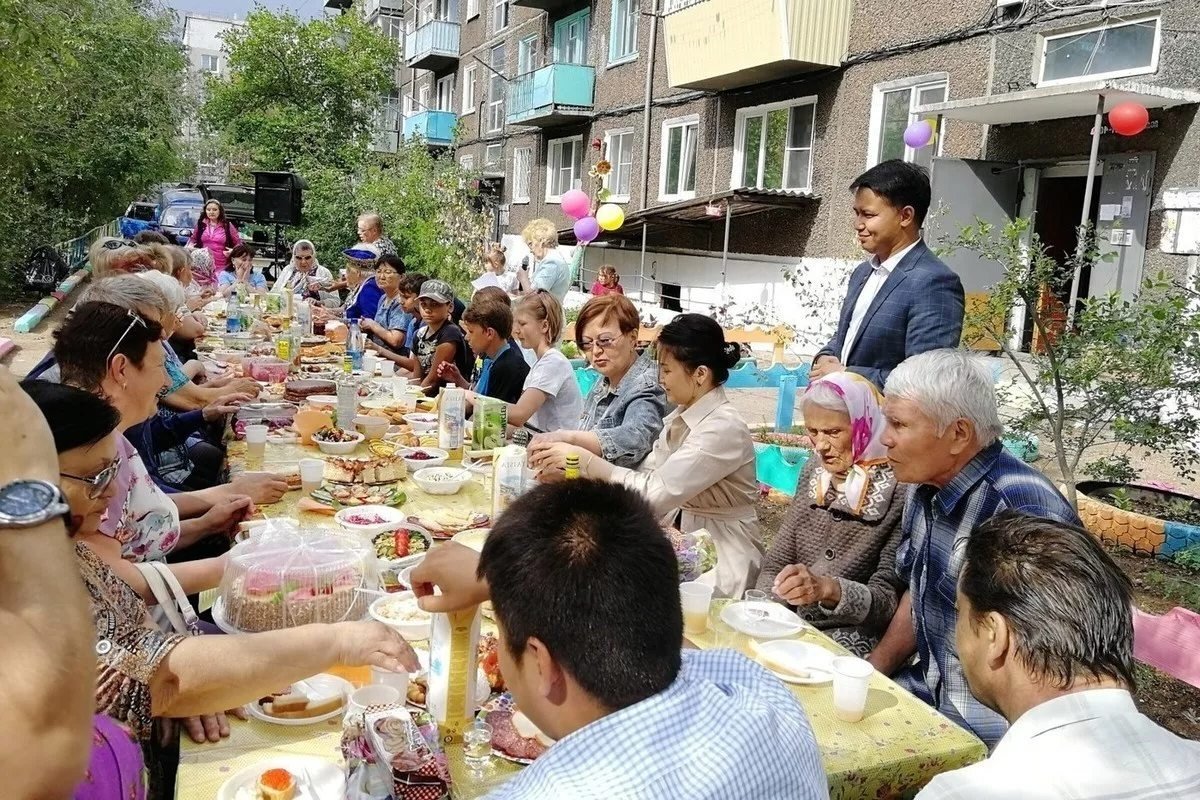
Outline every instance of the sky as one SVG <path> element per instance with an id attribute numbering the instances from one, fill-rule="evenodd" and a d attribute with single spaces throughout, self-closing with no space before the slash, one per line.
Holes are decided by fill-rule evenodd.
<path id="1" fill-rule="evenodd" d="M 179 12 L 193 12 L 207 15 L 244 18 L 249 11 L 257 4 L 254 0 L 167 0 L 167 5 Z M 308 19 L 322 14 L 325 0 L 264 0 L 260 3 L 273 10 L 286 9 Z"/>

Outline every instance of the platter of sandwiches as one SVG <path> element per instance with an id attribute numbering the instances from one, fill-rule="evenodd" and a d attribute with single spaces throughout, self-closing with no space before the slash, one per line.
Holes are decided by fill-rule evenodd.
<path id="1" fill-rule="evenodd" d="M 335 717 L 342 713 L 353 687 L 348 681 L 333 675 L 321 673 L 283 688 L 247 706 L 249 714 L 259 720 L 285 726 L 300 726 L 318 723 Z"/>

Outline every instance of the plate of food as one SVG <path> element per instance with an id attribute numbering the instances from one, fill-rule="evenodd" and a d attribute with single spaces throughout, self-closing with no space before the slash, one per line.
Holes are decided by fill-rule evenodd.
<path id="1" fill-rule="evenodd" d="M 781 604 L 767 601 L 742 601 L 729 604 L 722 610 L 719 618 L 739 632 L 755 638 L 768 639 L 791 637 L 806 629 L 808 625 L 793 612 Z"/>
<path id="2" fill-rule="evenodd" d="M 410 676 L 409 686 L 406 698 L 407 705 L 420 709 L 426 709 L 427 703 L 428 686 L 427 681 L 429 657 L 427 651 L 418 648 L 416 652 L 420 666 L 420 670 Z M 477 671 L 475 692 L 476 702 L 477 707 L 481 707 L 489 701 L 490 692 L 488 680 L 482 668 Z"/>
<path id="3" fill-rule="evenodd" d="M 314 756 L 283 754 L 265 759 L 238 772 L 223 784 L 217 794 L 217 800 L 324 800 L 343 797 L 345 793 L 345 775 L 342 767 L 328 760 Z"/>
<path id="4" fill-rule="evenodd" d="M 490 528 L 477 528 L 460 532 L 451 537 L 452 541 L 456 542 L 478 552 L 482 552 L 483 546 L 490 532 Z"/>
<path id="5" fill-rule="evenodd" d="M 413 525 L 409 524 L 397 530 L 380 532 L 372 536 L 377 558 L 392 565 L 402 567 L 415 562 L 425 555 L 432 546 L 432 537 L 428 532 Z"/>
<path id="6" fill-rule="evenodd" d="M 262 721 L 284 726 L 304 726 L 318 723 L 334 718 L 344 710 L 347 699 L 355 688 L 347 681 L 331 674 L 321 673 L 295 683 L 247 705 L 247 710 L 250 715 Z"/>
<path id="7" fill-rule="evenodd" d="M 421 641 L 429 638 L 431 633 L 432 614 L 420 608 L 417 599 L 411 591 L 403 592 L 387 594 L 374 600 L 369 607 L 369 613 L 372 618 L 394 629 L 405 639 L 411 641 Z"/>
<path id="8" fill-rule="evenodd" d="M 833 679 L 832 664 L 834 654 L 817 645 L 794 640 L 781 639 L 762 643 L 751 641 L 751 650 L 759 662 L 783 681 L 795 684 L 806 685 L 820 684 L 829 682 Z"/>
<path id="9" fill-rule="evenodd" d="M 451 539 L 456 534 L 466 530 L 488 526 L 490 522 L 490 515 L 482 512 L 463 511 L 451 509 L 441 509 L 409 516 L 408 521 L 429 531 L 436 540 Z"/>
<path id="10" fill-rule="evenodd" d="M 326 484 L 310 494 L 312 500 L 331 509 L 340 510 L 345 507 L 356 507 L 370 505 L 397 507 L 403 505 L 407 499 L 406 493 L 393 486 L 360 484 Z"/>
<path id="11" fill-rule="evenodd" d="M 554 744 L 554 740 L 544 733 L 522 712 L 517 708 L 510 694 L 504 693 L 485 703 L 479 714 L 492 728 L 492 749 L 494 754 L 503 759 L 528 766 Z"/>

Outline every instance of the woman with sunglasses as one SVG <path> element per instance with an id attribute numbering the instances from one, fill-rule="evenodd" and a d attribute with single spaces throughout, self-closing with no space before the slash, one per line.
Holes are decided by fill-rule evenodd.
<path id="1" fill-rule="evenodd" d="M 229 255 L 233 248 L 242 243 L 237 227 L 227 219 L 222 205 L 216 199 L 209 199 L 204 206 L 204 212 L 188 242 L 188 246 L 206 249 L 212 256 L 214 268 L 218 274 L 229 265 Z M 204 287 L 216 290 L 216 275 L 213 275 L 214 285 Z M 204 281 L 204 276 L 197 275 L 198 280 Z"/>
<path id="2" fill-rule="evenodd" d="M 584 401 L 579 430 L 561 430 L 535 436 L 530 447 L 531 455 L 551 452 L 550 444 L 561 442 L 583 449 L 617 466 L 637 468 L 650 452 L 662 429 L 668 406 L 664 389 L 659 383 L 657 366 L 648 355 L 638 355 L 637 342 L 640 322 L 638 310 L 628 298 L 620 295 L 608 295 L 589 300 L 581 309 L 575 325 L 575 340 L 590 364 L 602 376 L 593 385 Z M 548 476 L 566 467 L 562 461 L 548 458 L 542 469 Z"/>
<path id="3" fill-rule="evenodd" d="M 291 261 L 280 273 L 272 288 L 274 292 L 286 291 L 293 294 L 298 293 L 306 297 L 320 299 L 323 291 L 327 292 L 333 283 L 332 272 L 318 262 L 315 247 L 311 241 L 302 238 L 293 245 Z"/>
<path id="4" fill-rule="evenodd" d="M 129 727 L 149 756 L 151 798 L 162 796 L 166 785 L 164 769 L 174 768 L 171 760 L 160 758 L 153 729 L 160 718 L 206 715 L 243 705 L 291 683 L 338 665 L 371 665 L 392 670 L 417 670 L 416 655 L 397 633 L 376 622 L 348 622 L 329 625 L 311 625 L 265 633 L 237 636 L 184 636 L 163 632 L 149 622 L 147 605 L 81 534 L 96 528 L 116 494 L 115 477 L 122 463 L 119 429 L 123 415 L 98 396 L 75 388 L 34 381 L 22 385 L 48 421 L 59 455 L 62 489 L 68 501 L 77 562 L 91 601 L 97 662 L 96 709 Z M 118 353 L 128 348 L 121 342 Z"/>

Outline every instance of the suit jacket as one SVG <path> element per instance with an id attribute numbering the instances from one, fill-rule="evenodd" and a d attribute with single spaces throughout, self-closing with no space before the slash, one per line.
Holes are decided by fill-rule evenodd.
<path id="1" fill-rule="evenodd" d="M 900 261 L 877 292 L 865 315 L 847 359 L 846 368 L 871 380 L 882 390 L 889 374 L 905 358 L 934 349 L 957 347 L 960 343 L 964 312 L 964 291 L 959 278 L 920 240 Z M 871 262 L 865 261 L 852 273 L 834 337 L 816 356 L 832 355 L 840 359 L 843 346 L 855 305 L 872 270 Z"/>

